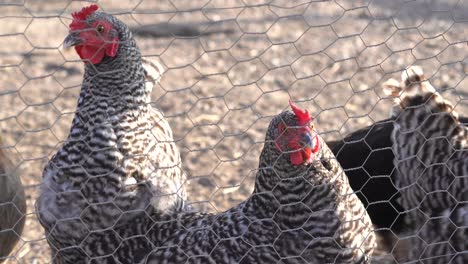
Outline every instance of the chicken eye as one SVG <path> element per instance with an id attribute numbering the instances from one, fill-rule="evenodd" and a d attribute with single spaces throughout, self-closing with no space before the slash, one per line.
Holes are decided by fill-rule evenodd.
<path id="1" fill-rule="evenodd" d="M 104 27 L 103 25 L 98 25 L 96 28 L 97 32 L 102 33 L 103 33 L 105 28 Z"/>

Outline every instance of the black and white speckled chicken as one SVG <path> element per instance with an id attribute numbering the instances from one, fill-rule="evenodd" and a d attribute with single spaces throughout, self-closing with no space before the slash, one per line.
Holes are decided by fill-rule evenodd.
<path id="1" fill-rule="evenodd" d="M 45 229 L 56 263 L 67 262 L 74 262 L 73 252 L 81 252 L 80 244 L 92 231 L 112 228 L 117 220 L 131 219 L 130 215 L 123 212 L 143 210 L 150 205 L 162 212 L 185 209 L 185 191 L 184 184 L 186 177 L 181 168 L 180 154 L 174 143 L 171 128 L 161 112 L 153 108 L 150 104 L 151 85 L 144 85 L 147 72 L 143 69 L 141 54 L 130 31 L 125 24 L 113 16 L 99 11 L 97 5 L 91 5 L 74 14 L 70 29 L 70 33 L 64 41 L 64 47 L 74 46 L 77 53 L 85 62 L 85 72 L 77 107 L 68 138 L 46 166 L 43 173 L 43 181 L 36 205 L 40 221 Z"/>
<path id="2" fill-rule="evenodd" d="M 394 154 L 392 150 L 392 141 L 391 136 L 394 125 L 393 123 L 395 118 L 391 117 L 355 131 L 351 132 L 341 139 L 333 141 L 326 141 L 328 145 L 345 171 L 348 177 L 351 186 L 365 206 L 374 225 L 378 228 L 389 229 L 394 233 L 400 233 L 405 230 L 404 217 L 404 210 L 396 199 L 400 196 L 394 183 L 395 179 L 394 174 L 394 163 L 393 165 Z M 468 123 L 468 117 L 464 116 L 460 116 L 459 121 L 467 126 Z"/>
<path id="3" fill-rule="evenodd" d="M 225 212 L 215 215 L 207 215 L 185 225 L 185 228 L 177 232 L 168 239 L 148 257 L 147 263 L 276 263 L 280 262 L 285 263 L 368 263 L 375 245 L 375 238 L 372 225 L 364 207 L 352 190 L 342 169 L 329 149 L 310 123 L 312 119 L 308 112 L 291 104 L 293 111 L 286 111 L 274 117 L 269 126 L 259 163 L 254 192 L 248 200 Z"/>
<path id="4" fill-rule="evenodd" d="M 392 115 L 395 119 L 395 126 L 392 136 L 395 157 L 394 161 L 397 172 L 397 179 L 396 183 L 401 192 L 401 204 L 408 212 L 406 220 L 412 231 L 406 239 L 410 240 L 409 260 L 419 263 L 448 263 L 455 264 L 468 263 L 468 245 L 467 241 L 468 233 L 468 129 L 460 122 L 452 104 L 444 99 L 425 78 L 422 69 L 416 65 L 402 72 L 402 82 L 391 79 L 385 83 L 384 89 L 386 93 L 394 97 L 396 103 L 392 110 Z"/>
<path id="5" fill-rule="evenodd" d="M 25 191 L 20 179 L 14 170 L 11 163 L 3 149 L 2 141 L 0 136 L 0 263 L 9 258 L 14 258 L 14 256 L 9 256 L 10 253 L 14 248 L 20 239 L 25 223 L 26 206 Z"/>

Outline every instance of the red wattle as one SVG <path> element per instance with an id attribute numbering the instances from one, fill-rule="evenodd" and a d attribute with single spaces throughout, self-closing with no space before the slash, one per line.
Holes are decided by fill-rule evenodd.
<path id="1" fill-rule="evenodd" d="M 293 165 L 300 165 L 304 163 L 305 162 L 312 162 L 315 157 L 315 153 L 317 153 L 320 147 L 318 138 L 317 135 L 314 139 L 316 144 L 315 145 L 314 149 L 306 148 L 301 149 L 294 152 L 290 154 L 290 160 Z M 299 149 L 300 147 L 295 142 L 291 142 L 288 146 L 292 149 Z"/>
<path id="2" fill-rule="evenodd" d="M 96 48 L 92 46 L 80 45 L 81 46 L 76 46 L 75 49 L 78 54 L 82 60 L 86 60 L 94 64 L 101 62 L 104 57 L 105 53 L 104 49 L 102 49 Z"/>
<path id="3" fill-rule="evenodd" d="M 307 161 L 308 159 L 309 161 L 309 159 L 312 154 L 312 150 L 308 148 L 305 148 L 303 151 L 303 159 Z"/>
<path id="4" fill-rule="evenodd" d="M 291 163 L 294 165 L 301 165 L 304 161 L 302 154 L 300 151 L 297 151 L 292 153 L 291 152 L 290 157 Z"/>

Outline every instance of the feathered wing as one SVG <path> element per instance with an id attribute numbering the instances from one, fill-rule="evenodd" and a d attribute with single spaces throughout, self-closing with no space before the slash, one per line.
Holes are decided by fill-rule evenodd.
<path id="1" fill-rule="evenodd" d="M 154 161 L 157 166 L 151 176 L 152 183 L 160 193 L 157 193 L 157 199 L 153 199 L 153 204 L 156 208 L 164 210 L 176 210 L 184 209 L 188 210 L 191 208 L 186 203 L 187 196 L 185 191 L 186 187 L 186 175 L 182 168 L 180 153 L 174 141 L 172 130 L 169 123 L 162 112 L 158 108 L 151 107 L 151 111 L 150 116 L 152 125 L 151 129 L 151 133 L 154 138 L 151 146 L 148 146 L 147 152 L 158 153 Z M 164 68 L 157 60 L 149 58 L 142 58 L 142 62 L 146 76 L 145 80 L 146 89 L 150 92 L 153 88 L 161 79 L 164 72 Z"/>
<path id="2" fill-rule="evenodd" d="M 171 128 L 168 122 L 160 111 L 154 108 L 153 107 L 151 118 L 154 125 L 151 131 L 156 140 L 155 144 L 152 151 L 158 153 L 156 162 L 159 167 L 149 176 L 155 179 L 151 182 L 162 192 L 156 195 L 158 198 L 153 200 L 153 205 L 160 210 L 172 210 L 189 209 L 189 206 L 185 203 L 187 198 L 185 189 L 186 179 L 186 175 L 182 168 L 180 153 L 174 141 Z"/>
<path id="3" fill-rule="evenodd" d="M 425 78 L 420 67 L 411 67 L 402 74 L 401 84 L 395 81 L 387 82 L 385 88 L 390 95 L 398 95 L 391 113 L 396 117 L 395 126 L 392 136 L 395 158 L 394 162 L 398 173 L 396 183 L 401 193 L 401 204 L 408 213 L 406 219 L 411 230 L 408 238 L 412 246 L 408 255 L 410 261 L 420 260 L 424 263 L 468 263 L 468 247 L 465 239 L 468 235 L 468 206 L 466 202 L 468 198 L 468 168 L 466 164 L 468 160 L 468 128 L 461 124 L 452 104 L 444 99 Z"/>
<path id="4" fill-rule="evenodd" d="M 156 84 L 160 81 L 165 71 L 163 66 L 155 59 L 154 58 L 150 58 L 142 57 L 142 61 L 143 67 L 145 71 L 146 81 L 147 88 L 146 89 L 151 91 Z"/>

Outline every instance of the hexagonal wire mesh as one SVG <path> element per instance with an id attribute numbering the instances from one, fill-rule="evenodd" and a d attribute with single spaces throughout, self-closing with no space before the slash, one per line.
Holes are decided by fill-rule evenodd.
<path id="1" fill-rule="evenodd" d="M 430 83 L 450 101 L 458 113 L 464 113 L 466 93 L 467 21 L 468 2 L 456 0 L 397 1 L 367 0 L 288 1 L 284 0 L 180 1 L 170 0 L 142 1 L 96 1 L 102 11 L 113 14 L 131 28 L 143 57 L 164 68 L 164 72 L 151 92 L 151 104 L 162 110 L 172 129 L 175 143 L 181 152 L 182 166 L 188 178 L 185 184 L 189 201 L 196 210 L 204 212 L 222 212 L 246 200 L 253 191 L 260 153 L 270 119 L 285 109 L 290 98 L 311 112 L 321 136 L 327 140 L 347 173 L 352 186 L 365 205 L 378 231 L 378 246 L 374 252 L 372 263 L 401 263 L 409 258 L 432 258 L 439 254 L 467 251 L 453 239 L 457 231 L 462 237 L 468 235 L 455 219 L 453 205 L 457 205 L 466 228 L 466 195 L 460 194 L 466 170 L 446 176 L 444 170 L 434 173 L 451 179 L 441 187 L 418 178 L 406 184 L 422 186 L 424 195 L 440 192 L 451 193 L 453 200 L 435 195 L 440 201 L 428 205 L 418 196 L 425 222 L 442 221 L 430 227 L 441 232 L 425 239 L 422 224 L 407 219 L 421 215 L 401 213 L 414 208 L 403 208 L 408 194 L 397 199 L 402 175 L 411 174 L 412 165 L 397 167 L 410 172 L 394 172 L 392 161 L 391 122 L 375 122 L 389 118 L 392 103 L 381 89 L 383 83 L 413 65 L 421 65 Z M 84 65 L 75 52 L 61 49 L 71 18 L 71 13 L 90 3 L 79 1 L 24 1 L 0 0 L 0 79 L 0 126 L 2 142 L 0 148 L 11 163 L 5 173 L 0 167 L 1 190 L 0 211 L 0 251 L 8 263 L 50 263 L 52 259 L 43 229 L 37 218 L 35 204 L 39 194 L 44 166 L 67 139 L 83 80 Z M 427 247 L 423 255 L 407 252 L 415 242 L 406 241 L 419 235 Z M 441 137 L 452 135 L 448 127 L 435 127 Z M 426 133 L 423 141 L 419 138 L 404 138 L 406 143 L 431 141 Z M 10 253 L 3 236 L 11 241 L 20 240 Z M 341 140 L 346 134 L 367 126 L 372 126 L 348 138 Z M 426 211 L 437 211 L 439 206 L 453 209 L 432 215 Z M 449 235 L 442 233 L 449 218 L 452 222 Z M 452 245 L 451 251 L 441 246 L 436 246 L 447 241 Z M 424 165 L 423 169 L 432 167 L 428 157 Z M 443 160 L 447 167 L 454 166 L 449 160 Z M 22 182 L 25 192 L 19 187 L 18 177 Z M 434 148 L 421 148 L 431 154 Z"/>

